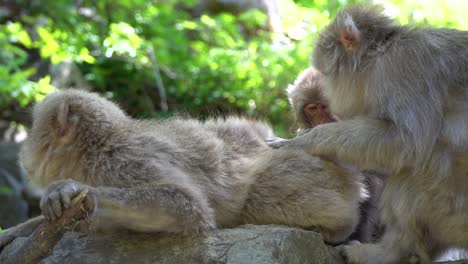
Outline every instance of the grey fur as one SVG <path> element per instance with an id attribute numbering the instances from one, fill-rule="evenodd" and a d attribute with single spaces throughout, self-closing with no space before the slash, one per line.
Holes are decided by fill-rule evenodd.
<path id="1" fill-rule="evenodd" d="M 343 241 L 352 233 L 359 221 L 359 206 L 366 193 L 360 174 L 354 170 L 327 160 L 308 155 L 301 150 L 271 150 L 264 141 L 274 137 L 270 127 L 263 123 L 234 117 L 223 119 L 212 119 L 202 122 L 192 119 L 171 119 L 163 121 L 140 121 L 129 118 L 117 105 L 94 94 L 81 91 L 66 90 L 52 94 L 34 108 L 33 126 L 21 152 L 21 159 L 30 178 L 42 187 L 49 186 L 41 202 L 41 207 L 45 216 L 50 219 L 58 217 L 71 198 L 85 188 L 89 189 L 89 203 L 94 208 L 90 222 L 96 229 L 125 228 L 138 231 L 153 232 L 161 231 L 190 234 L 202 234 L 216 227 L 229 227 L 247 223 L 256 224 L 281 224 L 315 229 L 321 232 L 325 240 L 332 243 Z"/>
<path id="2" fill-rule="evenodd" d="M 328 156 L 358 165 L 364 169 L 385 169 L 389 174 L 382 196 L 382 216 L 387 228 L 386 233 L 379 244 L 350 245 L 345 251 L 351 263 L 396 263 L 407 254 L 416 253 L 423 263 L 428 263 L 449 246 L 468 247 L 468 167 L 466 161 L 468 157 L 468 32 L 450 29 L 416 28 L 400 26 L 373 7 L 352 6 L 341 11 L 330 25 L 323 30 L 316 44 L 313 60 L 315 67 L 325 75 L 326 93 L 333 110 L 338 112 L 344 121 L 319 126 L 283 145 L 297 148 L 307 146 L 307 152 L 316 155 Z M 354 37 L 347 48 L 341 43 L 341 32 L 346 32 Z"/>
<path id="3" fill-rule="evenodd" d="M 329 105 L 328 101 L 323 94 L 323 90 L 325 85 L 323 75 L 313 67 L 309 67 L 300 73 L 293 84 L 289 85 L 287 89 L 287 95 L 299 127 L 298 133 L 303 133 L 314 126 L 306 116 L 304 112 L 304 107 L 309 104 L 315 104 L 319 103 L 325 105 Z M 369 192 L 369 198 L 362 202 L 360 206 L 360 221 L 355 231 L 349 239 L 353 240 L 357 240 L 361 242 L 371 242 L 375 240 L 379 237 L 379 229 L 382 228 L 380 220 L 380 216 L 378 208 L 378 204 L 383 188 L 385 175 L 374 172 L 367 171 L 362 173 L 365 185 Z M 332 109 L 328 113 L 328 122 L 333 122 L 338 119 L 333 116 Z"/>
<path id="4" fill-rule="evenodd" d="M 286 90 L 290 105 L 293 110 L 295 119 L 299 128 L 299 132 L 305 129 L 312 128 L 309 121 L 303 110 L 306 105 L 310 103 L 315 103 L 325 101 L 324 103 L 328 103 L 323 95 L 323 86 L 324 86 L 322 74 L 318 72 L 315 68 L 309 67 L 299 74 L 293 84 L 288 85 L 287 91 Z"/>

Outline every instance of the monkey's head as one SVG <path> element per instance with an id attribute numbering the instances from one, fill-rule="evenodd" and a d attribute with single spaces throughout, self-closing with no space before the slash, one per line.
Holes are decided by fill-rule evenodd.
<path id="1" fill-rule="evenodd" d="M 20 156 L 27 173 L 31 178 L 40 177 L 56 177 L 60 169 L 60 162 L 71 162 L 71 155 L 76 159 L 79 154 L 94 148 L 107 140 L 121 125 L 129 120 L 125 113 L 115 104 L 95 94 L 76 90 L 65 90 L 56 92 L 48 96 L 33 108 L 33 124 L 23 145 Z"/>
<path id="2" fill-rule="evenodd" d="M 302 72 L 301 72 L 293 84 L 289 85 L 287 89 L 287 94 L 291 105 L 294 110 L 296 118 L 301 128 L 310 128 L 317 125 L 336 121 L 329 109 L 329 103 L 323 93 L 324 84 L 323 75 L 311 66 Z"/>
<path id="3" fill-rule="evenodd" d="M 379 55 L 379 51 L 386 45 L 393 34 L 402 29 L 393 20 L 383 14 L 381 8 L 377 7 L 367 7 L 360 5 L 354 5 L 340 11 L 335 18 L 321 33 L 318 39 L 314 50 L 313 61 L 315 67 L 321 72 L 326 75 L 351 75 L 354 73 L 362 71 Z"/>

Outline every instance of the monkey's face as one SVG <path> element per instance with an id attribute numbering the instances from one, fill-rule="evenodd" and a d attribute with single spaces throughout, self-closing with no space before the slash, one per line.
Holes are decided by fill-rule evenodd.
<path id="1" fill-rule="evenodd" d="M 330 123 L 331 122 L 335 122 L 336 120 L 331 113 L 327 103 L 319 102 L 316 103 L 308 104 L 303 109 L 305 116 L 306 116 L 310 126 L 308 127 L 313 127 L 322 124 Z"/>

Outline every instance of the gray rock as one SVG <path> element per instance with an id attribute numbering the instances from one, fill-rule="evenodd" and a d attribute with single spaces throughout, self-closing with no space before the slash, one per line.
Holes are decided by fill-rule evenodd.
<path id="1" fill-rule="evenodd" d="M 323 242 L 320 234 L 311 231 L 279 226 L 253 226 L 249 225 L 238 228 L 218 230 L 204 239 L 185 238 L 160 234 L 121 234 L 88 236 L 74 232 L 67 233 L 61 241 L 55 246 L 52 255 L 42 260 L 40 264 L 66 263 L 71 264 L 88 264 L 150 263 L 187 264 L 196 263 L 219 264 L 223 263 L 236 264 L 278 264 L 282 263 L 293 264 L 303 264 L 312 263 L 319 264 L 334 263 L 339 264 L 343 262 L 335 250 Z"/>

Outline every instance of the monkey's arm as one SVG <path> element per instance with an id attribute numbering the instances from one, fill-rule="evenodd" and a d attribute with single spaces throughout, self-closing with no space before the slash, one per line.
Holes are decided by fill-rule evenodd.
<path id="1" fill-rule="evenodd" d="M 320 125 L 301 135 L 288 141 L 279 142 L 280 147 L 301 148 L 305 149 L 309 153 L 315 155 L 327 156 L 342 161 L 358 164 L 364 169 L 374 169 L 385 168 L 389 166 L 393 168 L 400 167 L 406 162 L 405 155 L 396 155 L 402 151 L 402 141 L 399 132 L 391 122 L 376 119 L 364 118 L 357 118 L 357 119 L 342 121 Z"/>
<path id="2" fill-rule="evenodd" d="M 214 220 L 212 212 L 202 197 L 192 190 L 176 184 L 151 184 L 129 188 L 101 187 L 91 187 L 72 180 L 65 180 L 56 182 L 48 188 L 41 202 L 41 208 L 46 218 L 54 219 L 60 216 L 63 210 L 62 206 L 66 208 L 72 198 L 84 189 L 88 189 L 90 198 L 87 202 L 93 208 L 90 220 L 91 227 L 101 229 L 124 228 L 136 231 L 149 232 L 155 232 L 162 231 L 169 232 L 198 234 L 206 232 L 214 228 Z"/>

